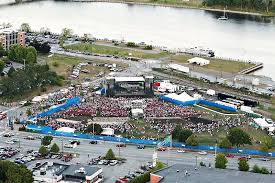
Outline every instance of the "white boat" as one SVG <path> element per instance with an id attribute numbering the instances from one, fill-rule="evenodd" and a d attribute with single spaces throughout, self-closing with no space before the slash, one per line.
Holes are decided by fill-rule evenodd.
<path id="1" fill-rule="evenodd" d="M 224 15 L 219 17 L 218 20 L 228 20 L 228 16 L 227 18 L 225 10 L 224 8 Z"/>

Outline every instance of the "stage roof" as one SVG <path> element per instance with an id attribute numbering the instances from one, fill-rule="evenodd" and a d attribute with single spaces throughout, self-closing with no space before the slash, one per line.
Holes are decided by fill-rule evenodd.
<path id="1" fill-rule="evenodd" d="M 118 82 L 145 82 L 144 78 L 142 77 L 115 77 L 115 81 Z"/>

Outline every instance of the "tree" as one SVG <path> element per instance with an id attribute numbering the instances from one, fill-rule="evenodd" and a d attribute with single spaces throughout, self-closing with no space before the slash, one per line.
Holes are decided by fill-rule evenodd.
<path id="1" fill-rule="evenodd" d="M 19 165 L 13 162 L 9 161 L 0 161 L 0 182 L 3 183 L 31 183 L 34 181 L 33 176 L 31 171 L 27 169 L 27 167 L 23 165 Z"/>
<path id="2" fill-rule="evenodd" d="M 27 23 L 22 23 L 20 29 L 22 31 L 26 32 L 30 32 L 31 30 L 31 28 L 29 24 Z"/>
<path id="3" fill-rule="evenodd" d="M 113 149 L 109 149 L 106 154 L 105 157 L 106 160 L 112 160 L 116 159 L 114 154 L 112 150 Z"/>
<path id="4" fill-rule="evenodd" d="M 226 167 L 227 162 L 228 164 L 228 160 L 227 159 L 223 153 L 219 153 L 219 155 L 218 153 L 215 159 L 215 168 L 225 169 Z"/>
<path id="5" fill-rule="evenodd" d="M 192 135 L 189 137 L 188 138 L 186 141 L 186 144 L 191 146 L 195 146 L 198 145 L 199 141 L 198 143 L 198 139 L 197 136 L 193 134 L 194 135 Z"/>
<path id="6" fill-rule="evenodd" d="M 73 32 L 73 30 L 68 28 L 63 28 L 61 34 L 61 36 L 67 38 L 72 36 Z"/>
<path id="7" fill-rule="evenodd" d="M 14 67 L 12 66 L 9 70 L 7 74 L 9 76 L 7 77 L 12 77 L 12 76 L 15 71 Z"/>
<path id="8" fill-rule="evenodd" d="M 51 47 L 48 42 L 43 42 L 45 43 L 42 43 L 38 51 L 41 53 L 46 54 L 50 52 L 51 48 Z"/>
<path id="9" fill-rule="evenodd" d="M 172 135 L 174 139 L 179 139 L 180 133 L 182 131 L 182 127 L 179 125 L 177 125 L 172 132 Z"/>
<path id="10" fill-rule="evenodd" d="M 0 58 L 7 55 L 7 53 L 4 49 L 1 43 L 0 46 Z"/>
<path id="11" fill-rule="evenodd" d="M 26 63 L 29 63 L 27 64 L 31 63 L 35 63 L 36 62 L 36 58 L 34 54 L 32 52 L 28 52 L 26 59 Z"/>
<path id="12" fill-rule="evenodd" d="M 261 169 L 261 173 L 264 174 L 269 174 L 269 170 L 268 172 L 267 168 L 263 167 Z"/>
<path id="13" fill-rule="evenodd" d="M 238 163 L 238 167 L 240 171 L 248 171 L 249 169 L 249 164 L 248 164 L 246 159 L 240 159 Z"/>
<path id="14" fill-rule="evenodd" d="M 186 142 L 186 140 L 194 133 L 190 130 L 188 129 L 184 129 L 181 131 L 180 132 L 178 139 L 180 142 Z"/>
<path id="15" fill-rule="evenodd" d="M 5 63 L 4 62 L 0 60 L 0 73 L 2 73 L 2 72 L 5 67 Z"/>
<path id="16" fill-rule="evenodd" d="M 220 143 L 219 146 L 221 148 L 230 148 L 232 145 L 228 139 L 229 138 L 223 138 Z"/>
<path id="17" fill-rule="evenodd" d="M 241 129 L 236 127 L 231 129 L 230 128 L 229 133 L 227 137 L 229 141 L 230 141 L 232 145 L 237 145 L 235 146 L 240 147 L 240 145 L 249 144 L 251 144 L 251 139 L 249 135 Z"/>
<path id="18" fill-rule="evenodd" d="M 267 145 L 266 144 L 262 144 L 261 147 L 261 151 L 266 152 L 267 153 L 269 149 Z"/>
<path id="19" fill-rule="evenodd" d="M 47 146 L 51 144 L 51 142 L 53 139 L 53 137 L 51 136 L 44 136 L 41 141 L 41 145 Z"/>
<path id="20" fill-rule="evenodd" d="M 102 125 L 100 125 L 96 123 L 92 124 L 89 124 L 86 129 L 85 132 L 88 133 L 93 133 L 93 129 L 94 127 L 94 131 L 96 135 L 101 134 L 101 133 L 103 130 L 101 126 Z"/>
<path id="21" fill-rule="evenodd" d="M 60 149 L 59 150 L 59 146 L 55 143 L 54 143 L 51 148 L 50 151 L 50 152 L 54 153 L 58 153 Z"/>
<path id="22" fill-rule="evenodd" d="M 252 172 L 257 173 L 261 173 L 261 170 L 257 164 L 256 163 L 253 167 Z"/>
<path id="23" fill-rule="evenodd" d="M 48 152 L 47 148 L 46 147 L 42 145 L 39 149 L 39 154 L 40 152 L 41 156 L 46 156 Z"/>

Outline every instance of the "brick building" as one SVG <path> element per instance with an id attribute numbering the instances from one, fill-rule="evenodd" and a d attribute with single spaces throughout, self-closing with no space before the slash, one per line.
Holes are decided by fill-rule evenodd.
<path id="1" fill-rule="evenodd" d="M 3 46 L 4 50 L 9 50 L 10 46 L 16 44 L 25 45 L 25 32 L 18 31 L 11 28 L 1 28 L 0 26 L 0 44 Z"/>

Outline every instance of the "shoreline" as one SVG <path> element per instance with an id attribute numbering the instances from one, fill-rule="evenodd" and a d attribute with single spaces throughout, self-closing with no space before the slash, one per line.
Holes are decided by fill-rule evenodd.
<path id="1" fill-rule="evenodd" d="M 216 12 L 223 12 L 225 11 L 222 9 L 213 8 L 207 7 L 191 6 L 186 5 L 174 4 L 153 3 L 145 2 L 124 1 L 122 0 L 70 0 L 67 2 L 78 2 L 83 3 L 88 2 L 92 3 L 93 2 L 97 2 L 116 3 L 133 5 L 144 5 L 153 6 L 168 7 L 177 8 L 194 9 L 203 10 L 207 11 Z M 262 13 L 253 12 L 249 12 L 233 10 L 224 10 L 228 13 L 231 13 L 243 15 L 248 15 L 264 17 L 275 17 L 275 14 L 273 13 L 269 15 L 266 15 Z"/>

